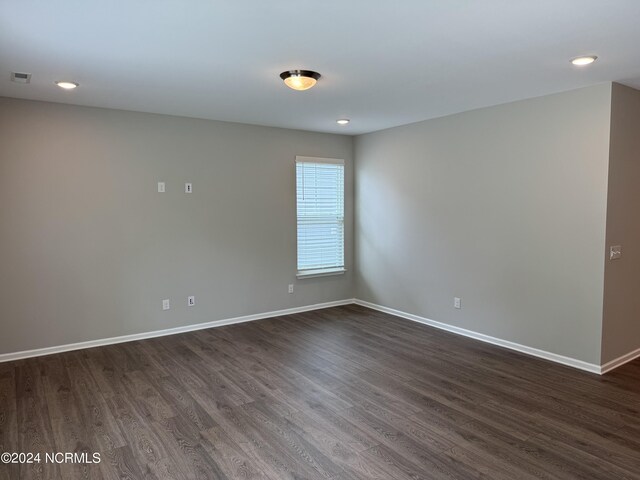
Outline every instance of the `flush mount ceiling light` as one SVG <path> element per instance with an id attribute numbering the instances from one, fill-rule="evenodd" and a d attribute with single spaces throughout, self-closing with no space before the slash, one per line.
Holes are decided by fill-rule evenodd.
<path id="1" fill-rule="evenodd" d="M 577 57 L 571 60 L 571 63 L 576 66 L 585 66 L 593 63 L 597 60 L 598 56 L 580 56 L 582 57 Z"/>
<path id="2" fill-rule="evenodd" d="M 338 119 L 336 122 L 337 124 L 342 125 L 346 125 L 351 121 L 348 119 Z"/>
<path id="3" fill-rule="evenodd" d="M 280 73 L 280 77 L 289 88 L 300 91 L 308 90 L 313 87 L 321 76 L 319 73 L 308 70 L 291 70 Z"/>
<path id="4" fill-rule="evenodd" d="M 65 89 L 66 90 L 71 90 L 76 88 L 80 85 L 79 84 L 75 82 L 63 81 L 56 81 L 55 84 L 61 88 Z"/>

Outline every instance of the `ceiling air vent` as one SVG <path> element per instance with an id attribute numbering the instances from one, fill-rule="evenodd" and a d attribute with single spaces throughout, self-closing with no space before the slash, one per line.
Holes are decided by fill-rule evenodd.
<path id="1" fill-rule="evenodd" d="M 12 72 L 11 75 L 11 82 L 26 84 L 30 83 L 31 77 L 31 73 Z"/>

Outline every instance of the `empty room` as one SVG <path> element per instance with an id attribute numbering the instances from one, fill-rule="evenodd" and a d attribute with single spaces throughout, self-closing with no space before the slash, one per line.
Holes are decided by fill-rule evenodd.
<path id="1" fill-rule="evenodd" d="M 640 0 L 0 0 L 0 479 L 231 480 L 640 480 Z"/>

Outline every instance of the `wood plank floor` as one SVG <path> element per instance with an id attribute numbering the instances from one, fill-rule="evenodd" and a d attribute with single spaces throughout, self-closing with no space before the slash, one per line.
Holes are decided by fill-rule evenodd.
<path id="1" fill-rule="evenodd" d="M 640 360 L 601 377 L 539 360 L 356 306 L 346 306 L 191 333 L 0 364 L 0 452 L 97 452 L 102 456 L 99 464 L 62 464 L 0 465 L 0 479 L 96 479 L 253 479 L 257 480 L 308 479 L 358 480 L 453 479 L 640 479 Z"/>

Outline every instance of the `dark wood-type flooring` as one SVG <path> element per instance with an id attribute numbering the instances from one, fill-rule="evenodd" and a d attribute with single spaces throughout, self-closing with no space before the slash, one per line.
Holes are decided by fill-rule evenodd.
<path id="1" fill-rule="evenodd" d="M 601 377 L 526 356 L 356 306 L 346 306 L 232 326 L 0 364 L 0 452 L 100 452 L 100 464 L 62 464 L 0 465 L 0 478 L 212 479 L 279 480 L 283 479 L 384 480 L 427 479 L 640 479 L 640 360 Z"/>

